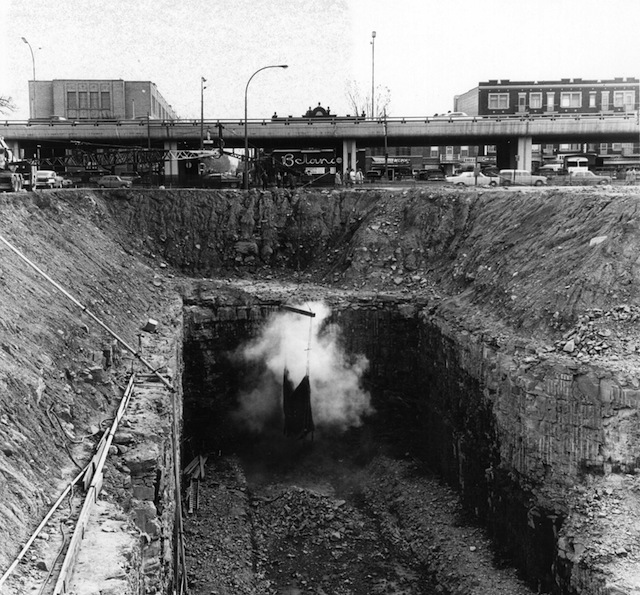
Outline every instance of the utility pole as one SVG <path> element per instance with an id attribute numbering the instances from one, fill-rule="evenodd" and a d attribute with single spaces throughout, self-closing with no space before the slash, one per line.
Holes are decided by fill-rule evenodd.
<path id="1" fill-rule="evenodd" d="M 372 39 L 371 43 L 372 49 L 372 74 L 371 78 L 372 82 L 371 93 L 371 118 L 374 119 L 375 117 L 375 86 L 374 81 L 375 69 L 374 64 L 375 52 L 374 54 L 375 48 L 375 43 L 376 31 L 372 31 Z"/>
<path id="2" fill-rule="evenodd" d="M 201 102 L 200 133 L 200 150 L 203 150 L 204 146 L 204 89 L 207 87 L 203 84 L 207 81 L 204 77 L 201 77 Z"/>

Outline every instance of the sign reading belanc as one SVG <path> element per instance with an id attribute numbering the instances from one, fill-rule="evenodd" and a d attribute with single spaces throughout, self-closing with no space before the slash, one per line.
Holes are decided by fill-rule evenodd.
<path id="1" fill-rule="evenodd" d="M 285 167 L 298 169 L 310 167 L 314 168 L 321 167 L 335 167 L 337 163 L 335 155 L 332 150 L 291 150 L 281 151 L 277 150 L 273 152 L 273 156 L 281 162 Z"/>

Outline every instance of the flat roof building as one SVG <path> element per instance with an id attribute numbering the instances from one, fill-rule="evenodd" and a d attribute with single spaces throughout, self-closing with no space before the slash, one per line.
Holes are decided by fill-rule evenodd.
<path id="1" fill-rule="evenodd" d="M 44 119 L 59 117 L 76 120 L 85 119 L 129 119 L 144 118 L 168 120 L 177 119 L 177 114 L 160 93 L 152 81 L 126 81 L 119 79 L 55 79 L 50 81 L 29 81 L 30 111 L 30 119 Z"/>

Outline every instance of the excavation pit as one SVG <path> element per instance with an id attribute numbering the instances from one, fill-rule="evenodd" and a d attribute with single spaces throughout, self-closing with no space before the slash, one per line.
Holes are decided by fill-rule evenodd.
<path id="1" fill-rule="evenodd" d="M 76 311 L 10 254 L 3 252 L 1 275 L 0 426 L 0 563 L 6 569 L 77 467 L 87 461 L 105 418 L 112 418 L 127 374 L 137 369 L 135 396 L 109 451 L 96 522 L 90 524 L 73 574 L 78 588 L 130 593 L 167 592 L 181 583 L 182 511 L 189 540 L 187 578 L 197 588 L 239 593 L 280 588 L 281 592 L 355 592 L 361 583 L 374 592 L 418 591 L 424 583 L 443 593 L 499 593 L 495 565 L 539 593 L 594 595 L 637 590 L 640 474 L 638 411 L 640 407 L 637 196 L 635 188 L 466 191 L 407 188 L 342 191 L 205 192 L 190 190 L 93 192 L 80 190 L 2 196 L 3 235 L 131 344 L 137 345 L 172 386 L 170 390 L 128 359 L 104 371 L 102 330 L 81 311 Z M 281 305 L 325 301 L 340 326 L 345 353 L 367 357 L 362 383 L 371 398 L 372 411 L 340 433 L 329 427 L 314 404 L 314 444 L 283 438 L 281 413 L 276 407 L 258 432 L 226 422 L 237 407 L 242 381 L 262 365 L 233 362 L 229 355 L 258 335 Z M 208 454 L 204 479 L 212 496 L 192 513 L 184 506 L 187 486 L 182 473 L 198 452 Z M 29 559 L 12 578 L 9 595 L 22 595 L 41 574 L 47 541 L 38 539 Z M 313 571 L 312 559 L 336 562 L 323 574 Z M 360 550 L 377 563 L 366 567 L 348 552 Z M 281 385 L 281 371 L 273 373 L 273 405 Z M 204 583 L 198 569 L 221 580 L 218 587 Z M 140 331 L 150 319 L 157 321 L 154 332 Z M 519 593 L 521 582 L 501 590 Z"/>
<path id="2" fill-rule="evenodd" d="M 420 304 L 377 296 L 334 305 L 310 302 L 297 304 L 301 308 L 327 310 L 325 318 L 296 321 L 299 340 L 287 334 L 285 319 L 292 322 L 296 315 L 283 313 L 282 305 L 272 301 L 223 305 L 189 304 L 185 310 L 184 377 L 184 462 L 206 455 L 206 477 L 185 484 L 190 511 L 185 520 L 188 576 L 194 593 L 388 593 L 426 594 L 449 591 L 451 585 L 439 583 L 451 556 L 478 569 L 475 580 L 498 593 L 531 593 L 504 551 L 491 545 L 487 532 L 463 508 L 454 490 L 460 469 L 455 462 L 456 451 L 454 417 L 445 420 L 434 411 L 441 405 L 433 396 L 443 390 L 474 420 L 475 430 L 465 425 L 467 440 L 464 469 L 468 501 L 478 498 L 475 508 L 485 507 L 487 487 L 483 471 L 495 455 L 491 422 L 475 382 L 458 369 L 456 380 L 439 378 L 443 355 L 429 352 L 438 346 L 424 341 L 429 329 L 419 323 Z M 283 361 L 293 368 L 296 357 L 308 366 L 316 431 L 300 439 L 285 436 L 282 389 Z M 348 417 L 323 420 L 323 399 L 337 399 L 332 405 Z M 347 398 L 360 404 L 356 412 L 339 401 L 340 383 L 346 382 Z M 552 544 L 536 554 L 540 564 L 551 563 Z M 455 353 L 448 353 L 445 368 L 456 368 Z M 448 485 L 435 474 L 442 471 L 453 484 Z M 345 370 L 354 371 L 355 377 L 344 380 Z M 307 328 L 312 329 L 314 340 L 307 343 Z"/>

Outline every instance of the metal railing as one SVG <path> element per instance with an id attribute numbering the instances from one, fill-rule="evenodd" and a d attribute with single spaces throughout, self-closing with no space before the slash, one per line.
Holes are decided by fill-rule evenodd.
<path id="1" fill-rule="evenodd" d="M 506 121 L 568 120 L 572 119 L 583 120 L 608 120 L 613 119 L 638 120 L 638 112 L 564 113 L 549 113 L 537 114 L 523 113 L 494 115 L 456 116 L 448 118 L 444 116 L 414 116 L 377 118 L 373 119 L 353 116 L 331 116 L 311 118 L 290 116 L 286 117 L 247 119 L 247 123 L 278 126 L 295 124 L 316 125 L 329 124 L 333 125 L 344 124 L 365 125 L 391 123 L 409 124 L 424 123 L 462 123 L 467 122 Z M 152 119 L 148 120 L 116 119 L 87 119 L 34 121 L 30 120 L 3 120 L 1 126 L 55 127 L 118 126 L 152 128 L 179 126 L 214 127 L 219 125 L 236 126 L 244 125 L 244 119 L 217 119 L 213 120 L 187 119 Z"/>

